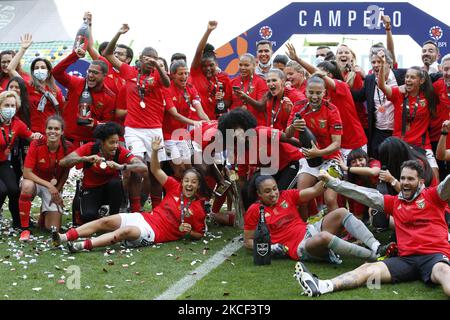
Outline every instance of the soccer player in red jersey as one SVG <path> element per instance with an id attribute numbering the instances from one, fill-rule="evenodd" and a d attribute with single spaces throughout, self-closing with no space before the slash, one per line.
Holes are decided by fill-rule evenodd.
<path id="1" fill-rule="evenodd" d="M 448 229 L 444 216 L 445 209 L 450 198 L 450 175 L 436 187 L 425 188 L 424 183 L 422 165 L 417 161 L 412 160 L 403 163 L 401 171 L 401 193 L 397 196 L 383 195 L 374 189 L 359 187 L 350 183 L 333 178 L 324 172 L 320 175 L 321 180 L 327 182 L 326 187 L 331 188 L 344 195 L 394 217 L 398 243 L 398 257 L 391 257 L 375 263 L 365 264 L 354 270 L 330 280 L 320 280 L 309 272 L 302 263 L 297 263 L 295 275 L 305 292 L 310 296 L 317 296 L 326 293 L 360 287 L 367 284 L 370 279 L 379 279 L 381 283 L 394 283 L 418 280 L 420 279 L 427 284 L 440 284 L 445 294 L 450 297 L 450 244 L 448 240 Z"/>
<path id="2" fill-rule="evenodd" d="M 291 109 L 294 104 L 300 101 L 306 100 L 306 97 L 299 91 L 294 88 L 285 86 L 286 76 L 280 69 L 271 69 L 265 76 L 266 81 L 269 91 L 263 96 L 261 100 L 257 101 L 249 97 L 247 99 L 249 104 L 258 110 L 264 111 L 266 119 L 264 126 L 270 127 L 282 131 L 284 131 L 288 125 L 288 120 Z"/>
<path id="3" fill-rule="evenodd" d="M 247 98 L 250 97 L 255 100 L 260 100 L 268 90 L 265 80 L 259 76 L 255 74 L 256 61 L 254 56 L 248 53 L 242 54 L 239 59 L 239 75 L 231 81 L 231 83 L 233 90 L 233 97 L 232 104 L 230 108 L 234 109 L 238 107 L 242 107 L 247 109 L 254 115 L 257 120 L 258 125 L 266 125 L 265 112 L 257 109 L 247 102 Z"/>
<path id="4" fill-rule="evenodd" d="M 441 115 L 441 128 L 448 128 L 448 123 L 444 126 L 442 126 L 442 122 L 450 120 L 450 54 L 443 56 L 441 63 L 443 77 L 433 83 L 434 89 L 436 94 L 439 98 L 438 111 Z M 439 145 L 436 149 L 440 150 L 436 152 L 436 158 L 440 160 L 447 158 L 445 155 L 445 150 L 450 147 L 450 139 L 446 133 L 448 133 L 448 129 L 446 130 L 441 130 L 442 133 L 439 140 Z"/>
<path id="5" fill-rule="evenodd" d="M 20 108 L 20 99 L 16 92 L 12 91 L 5 91 L 0 94 L 0 127 L 1 131 L 0 144 L 0 208 L 8 195 L 9 200 L 8 203 L 13 221 L 13 227 L 17 228 L 21 226 L 19 218 L 19 205 L 18 203 L 20 192 L 16 177 L 10 162 L 11 150 L 17 138 L 23 138 L 28 140 L 35 139 L 39 139 L 43 136 L 37 132 L 33 134 L 22 121 L 15 116 L 18 108 Z"/>
<path id="6" fill-rule="evenodd" d="M 69 241 L 68 246 L 73 253 L 84 249 L 90 250 L 97 247 L 107 246 L 122 241 L 128 246 L 147 246 L 152 244 L 178 240 L 187 237 L 196 240 L 203 238 L 205 230 L 205 212 L 203 206 L 203 201 L 199 196 L 209 196 L 202 176 L 196 169 L 189 169 L 184 173 L 181 183 L 166 175 L 161 169 L 157 157 L 157 152 L 163 147 L 161 138 L 155 138 L 152 142 L 153 154 L 151 158 L 151 169 L 154 175 L 164 187 L 166 194 L 160 205 L 156 207 L 150 212 L 122 214 L 106 217 L 86 224 L 76 229 L 70 229 L 66 234 L 53 233 L 54 246 Z M 98 237 L 79 242 L 72 242 L 81 237 L 88 237 L 97 232 L 107 232 Z"/>
<path id="7" fill-rule="evenodd" d="M 213 47 L 207 43 L 210 33 L 217 28 L 217 21 L 209 21 L 207 29 L 200 41 L 197 47 L 195 55 L 191 65 L 190 74 L 190 81 L 197 89 L 201 99 L 203 108 L 209 119 L 214 120 L 221 116 L 215 111 L 226 112 L 229 108 L 232 101 L 232 89 L 230 84 L 230 80 L 227 74 L 219 70 Z M 224 110 L 216 110 L 217 101 L 222 99 L 225 105 Z"/>
<path id="8" fill-rule="evenodd" d="M 183 171 L 185 171 L 185 165 L 189 163 L 191 158 L 191 150 L 189 144 L 189 134 L 188 127 L 199 125 L 202 123 L 193 119 L 209 120 L 208 116 L 204 113 L 197 90 L 193 85 L 187 82 L 189 73 L 187 65 L 183 60 L 177 60 L 170 65 L 171 85 L 167 92 L 168 99 L 172 101 L 173 105 L 164 113 L 163 128 L 164 143 L 167 158 L 170 162 L 176 177 L 180 177 Z"/>
<path id="9" fill-rule="evenodd" d="M 103 61 L 97 60 L 92 61 L 87 70 L 87 74 L 86 78 L 70 75 L 65 71 L 69 66 L 85 55 L 85 52 L 81 49 L 77 49 L 57 64 L 54 68 L 53 73 L 55 77 L 62 85 L 68 89 L 67 98 L 67 102 L 62 114 L 66 124 L 65 134 L 69 141 L 73 142 L 75 147 L 94 140 L 93 136 L 93 132 L 99 123 L 105 123 L 114 119 L 114 115 L 116 99 L 116 95 L 103 84 L 108 71 L 108 66 Z M 90 123 L 87 125 L 80 125 L 77 123 L 78 109 L 80 98 L 86 90 L 89 92 L 92 98 L 92 105 L 90 105 Z"/>
<path id="10" fill-rule="evenodd" d="M 121 176 L 121 172 L 128 170 L 142 174 L 146 173 L 147 169 L 146 165 L 140 160 L 132 155 L 131 152 L 119 144 L 119 137 L 122 133 L 122 128 L 116 122 L 109 122 L 99 125 L 94 131 L 94 137 L 98 141 L 84 144 L 72 152 L 59 162 L 61 167 L 71 167 L 77 164 L 83 163 L 83 175 L 80 208 L 81 206 L 81 217 L 84 223 L 98 218 L 100 207 L 107 205 L 109 208 L 109 214 L 118 214 L 123 194 Z"/>
<path id="11" fill-rule="evenodd" d="M 125 140 L 127 148 L 136 156 L 145 162 L 149 162 L 152 154 L 151 147 L 151 140 L 157 136 L 163 139 L 162 127 L 164 111 L 172 105 L 172 101 L 164 96 L 164 88 L 170 87 L 170 80 L 165 70 L 161 68 L 157 61 L 158 55 L 157 51 L 151 47 L 144 48 L 139 58 L 139 68 L 130 66 L 115 57 L 113 51 L 120 36 L 128 32 L 130 27 L 124 23 L 108 45 L 105 51 L 105 57 L 110 61 L 114 68 L 119 70 L 120 74 L 126 81 L 126 99 Z M 130 199 L 131 211 L 140 211 L 141 207 L 140 204 L 142 185 L 142 177 L 132 173 L 130 181 Z M 155 206 L 161 201 L 161 186 L 149 171 L 152 205 Z M 158 155 L 159 161 L 164 161 L 166 157 L 161 149 Z"/>
<path id="12" fill-rule="evenodd" d="M 292 87 L 298 90 L 303 94 L 305 95 L 307 81 L 306 76 L 306 72 L 304 68 L 297 62 L 292 60 L 287 63 L 286 68 L 282 71 L 285 73 L 286 77 L 286 84 L 285 82 L 286 87 Z"/>
<path id="13" fill-rule="evenodd" d="M 383 50 L 377 53 L 381 59 L 382 67 L 381 65 L 378 83 L 378 87 L 394 105 L 394 125 L 393 136 L 401 138 L 413 146 L 424 149 L 429 163 L 433 170 L 435 177 L 439 180 L 438 166 L 431 147 L 428 130 L 431 116 L 436 114 L 436 100 L 435 95 L 431 81 L 427 73 L 418 67 L 409 68 L 405 77 L 405 94 L 397 87 L 386 86 L 384 79 L 384 69 L 383 64 L 386 63 Z"/>
<path id="14" fill-rule="evenodd" d="M 266 222 L 271 236 L 272 246 L 271 254 L 283 253 L 279 249 L 280 245 L 291 259 L 305 261 L 327 260 L 333 263 L 341 263 L 340 259 L 334 254 L 359 257 L 365 259 L 376 260 L 380 244 L 364 224 L 344 208 L 338 209 L 328 213 L 323 219 L 313 224 L 307 224 L 300 217 L 297 206 L 302 203 L 308 202 L 323 193 L 323 183 L 319 182 L 312 187 L 300 190 L 295 189 L 280 192 L 273 177 L 261 175 L 254 179 L 255 189 L 259 200 L 251 205 L 244 216 L 244 246 L 249 249 L 253 249 L 254 233 L 259 220 L 260 212 L 260 205 L 264 206 Z M 341 234 L 344 228 L 356 238 L 362 240 L 369 249 L 342 240 L 337 235 Z"/>
<path id="15" fill-rule="evenodd" d="M 8 67 L 11 76 L 16 76 L 21 77 L 26 81 L 30 104 L 29 110 L 30 114 L 31 131 L 36 132 L 45 133 L 45 126 L 47 118 L 52 115 L 61 113 L 64 103 L 64 99 L 61 90 L 56 85 L 52 70 L 52 64 L 46 59 L 39 57 L 33 60 L 30 67 L 32 73 L 31 80 L 28 80 L 15 70 L 26 51 L 32 45 L 32 36 L 26 33 L 21 39 L 21 47 L 19 51 L 14 57 Z"/>
<path id="16" fill-rule="evenodd" d="M 325 81 L 327 91 L 325 98 L 337 107 L 341 116 L 343 132 L 341 147 L 341 152 L 345 160 L 350 151 L 357 148 L 362 148 L 367 152 L 367 139 L 363 128 L 359 120 L 349 86 L 348 84 L 344 82 L 341 74 L 336 62 L 325 61 L 318 64 L 317 68 L 297 56 L 295 48 L 291 44 L 287 44 L 288 54 L 291 59 L 299 63 L 311 74 L 316 73 L 322 77 Z"/>
<path id="17" fill-rule="evenodd" d="M 323 100 L 326 91 L 324 80 L 316 76 L 308 78 L 306 94 L 308 101 L 297 104 L 293 107 L 288 121 L 289 125 L 286 130 L 287 137 L 297 136 L 306 127 L 310 130 L 318 142 L 312 142 L 312 148 L 302 147 L 302 152 L 304 156 L 300 161 L 300 174 L 298 180 L 298 189 L 302 190 L 312 186 L 316 183 L 320 168 L 327 166 L 336 156 L 340 155 L 339 149 L 341 144 L 342 128 L 342 124 L 340 114 L 336 106 L 328 102 Z M 338 208 L 337 199 L 337 194 L 331 190 L 326 190 L 324 196 L 325 203 L 329 211 L 334 210 Z M 326 161 L 322 164 L 312 168 L 305 158 L 317 158 L 321 157 Z M 305 202 L 301 207 L 302 217 L 306 220 L 309 215 L 308 205 Z M 302 119 L 296 119 L 295 116 L 298 112 Z"/>
<path id="18" fill-rule="evenodd" d="M 1 92 L 7 89 L 6 86 L 10 79 L 14 76 L 8 68 L 14 58 L 16 54 L 20 53 L 20 48 L 18 52 L 11 50 L 5 50 L 0 52 L 0 92 Z M 22 78 L 28 83 L 31 79 L 29 74 L 23 71 L 20 62 L 20 58 L 18 63 L 14 69 L 20 76 Z M 31 36 L 30 34 L 26 37 Z"/>
<path id="19" fill-rule="evenodd" d="M 58 162 L 70 152 L 72 147 L 70 142 L 66 142 L 63 136 L 64 130 L 64 122 L 62 118 L 56 114 L 47 118 L 46 129 L 46 134 L 43 139 L 32 141 L 27 154 L 24 165 L 23 179 L 21 183 L 21 192 L 19 200 L 20 217 L 23 230 L 20 237 L 20 241 L 28 241 L 30 237 L 29 223 L 31 203 L 36 195 L 42 199 L 41 214 L 44 218 L 44 223 L 45 229 L 50 230 L 53 225 L 58 231 L 61 226 L 62 211 L 64 206 L 62 195 L 63 187 L 68 177 L 69 169 L 60 167 Z"/>

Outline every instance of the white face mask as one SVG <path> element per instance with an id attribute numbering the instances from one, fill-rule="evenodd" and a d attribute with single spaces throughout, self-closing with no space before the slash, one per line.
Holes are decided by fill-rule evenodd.
<path id="1" fill-rule="evenodd" d="M 10 121 L 14 116 L 16 112 L 16 108 L 5 107 L 0 110 L 0 113 L 4 120 L 6 121 Z"/>
<path id="2" fill-rule="evenodd" d="M 48 74 L 48 70 L 44 69 L 36 69 L 38 70 L 34 70 L 33 74 L 38 80 L 43 81 L 47 79 Z"/>

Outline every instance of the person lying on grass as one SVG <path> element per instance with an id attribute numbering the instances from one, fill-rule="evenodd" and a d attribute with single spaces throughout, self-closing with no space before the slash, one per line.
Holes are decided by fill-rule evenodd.
<path id="1" fill-rule="evenodd" d="M 447 238 L 447 227 L 444 216 L 445 209 L 450 198 L 450 176 L 448 175 L 438 186 L 425 188 L 424 183 L 424 174 L 422 164 L 416 160 L 409 160 L 402 163 L 400 180 L 401 190 L 398 196 L 383 195 L 375 189 L 360 187 L 350 183 L 333 178 L 324 171 L 318 178 L 326 182 L 326 186 L 346 196 L 394 217 L 398 243 L 398 257 L 393 257 L 374 263 L 367 263 L 351 271 L 330 280 L 320 280 L 308 271 L 301 262 L 297 262 L 294 276 L 300 284 L 304 293 L 310 296 L 315 296 L 336 291 L 351 289 L 363 286 L 372 280 L 377 279 L 382 283 L 394 283 L 421 280 L 427 284 L 434 284 L 441 285 L 445 294 L 450 297 L 450 245 Z"/>
<path id="2" fill-rule="evenodd" d="M 251 183 L 260 199 L 250 206 L 244 217 L 244 246 L 249 249 L 253 249 L 254 234 L 259 220 L 259 210 L 261 203 L 265 208 L 265 217 L 272 241 L 271 253 L 275 257 L 287 255 L 294 260 L 308 261 L 327 260 L 332 263 L 342 263 L 336 255 L 354 256 L 365 259 L 376 260 L 379 256 L 384 255 L 385 246 L 381 246 L 379 242 L 361 221 L 344 208 L 335 209 L 329 213 L 321 220 L 313 224 L 308 224 L 303 221 L 297 208 L 299 204 L 309 201 L 323 192 L 324 182 L 319 182 L 313 186 L 300 191 L 296 189 L 292 190 L 279 191 L 276 182 L 272 176 L 264 175 L 258 175 Z M 338 237 L 345 229 L 351 234 L 365 244 L 367 248 L 348 242 Z M 252 188 L 248 191 L 253 192 Z"/>
<path id="3" fill-rule="evenodd" d="M 83 225 L 75 229 L 70 229 L 64 235 L 57 232 L 52 232 L 52 240 L 54 247 L 66 242 L 70 251 L 74 252 L 112 245 L 123 240 L 126 246 L 137 247 L 177 240 L 188 237 L 194 240 L 200 239 L 204 236 L 206 214 L 203 207 L 204 197 L 210 196 L 202 175 L 195 169 L 189 169 L 184 172 L 181 183 L 166 175 L 160 167 L 157 156 L 158 151 L 162 148 L 161 140 L 158 136 L 152 142 L 151 170 L 153 174 L 166 191 L 166 195 L 160 205 L 148 212 L 123 213 L 102 218 Z M 107 232 L 100 236 L 82 241 L 75 242 L 79 237 L 86 238 L 97 232 Z"/>

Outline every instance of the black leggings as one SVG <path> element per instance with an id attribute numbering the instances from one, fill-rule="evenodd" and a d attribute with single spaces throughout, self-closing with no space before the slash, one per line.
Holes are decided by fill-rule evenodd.
<path id="1" fill-rule="evenodd" d="M 0 206 L 2 207 L 4 203 L 7 195 L 9 199 L 9 210 L 10 210 L 13 222 L 13 227 L 16 228 L 21 226 L 20 221 L 19 210 L 19 206 L 18 202 L 20 194 L 20 190 L 16 180 L 16 175 L 13 170 L 9 161 L 0 162 Z"/>
<path id="2" fill-rule="evenodd" d="M 88 222 L 99 218 L 98 209 L 103 205 L 109 205 L 110 209 L 109 214 L 117 214 L 119 210 L 123 196 L 122 180 L 119 178 L 114 178 L 106 184 L 99 187 L 86 189 L 84 187 L 81 194 L 81 217 L 84 222 Z"/>

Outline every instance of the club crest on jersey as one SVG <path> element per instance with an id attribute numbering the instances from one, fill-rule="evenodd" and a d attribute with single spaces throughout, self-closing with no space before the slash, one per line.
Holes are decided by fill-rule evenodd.
<path id="1" fill-rule="evenodd" d="M 288 205 L 286 201 L 285 200 L 281 203 L 281 207 L 285 209 L 288 208 Z"/>
<path id="2" fill-rule="evenodd" d="M 418 201 L 417 199 L 416 204 L 419 209 L 424 209 L 425 207 L 425 199 L 421 199 L 419 200 Z"/>
<path id="3" fill-rule="evenodd" d="M 323 129 L 326 127 L 327 121 L 328 120 L 318 120 L 319 122 L 319 126 L 322 130 Z"/>
<path id="4" fill-rule="evenodd" d="M 423 99 L 419 101 L 419 103 L 421 107 L 425 107 L 426 105 L 426 101 Z"/>
<path id="5" fill-rule="evenodd" d="M 257 245 L 257 253 L 261 256 L 265 256 L 267 255 L 269 251 L 269 247 L 268 243 L 260 243 L 258 244 Z"/>

